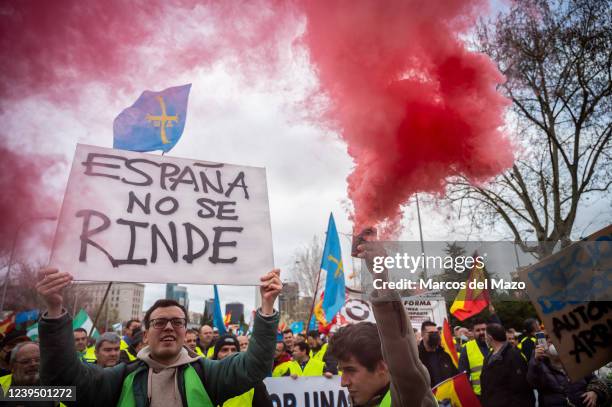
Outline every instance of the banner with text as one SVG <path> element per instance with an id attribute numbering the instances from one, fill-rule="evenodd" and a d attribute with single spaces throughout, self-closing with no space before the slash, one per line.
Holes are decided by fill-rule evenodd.
<path id="1" fill-rule="evenodd" d="M 526 284 L 527 292 L 544 324 L 568 374 L 572 379 L 577 380 L 612 360 L 612 348 L 609 343 L 612 336 L 612 293 L 612 224 L 585 239 L 547 257 L 535 265 L 521 270 L 519 276 Z"/>
<path id="2" fill-rule="evenodd" d="M 272 241 L 265 169 L 200 161 L 103 148 L 79 144 L 76 150 L 60 216 L 50 265 L 72 273 L 76 280 L 204 284 L 257 285 L 262 274 L 273 268 Z"/>
<path id="3" fill-rule="evenodd" d="M 320 376 L 318 377 L 300 377 L 293 379 L 289 377 L 275 378 L 266 378 L 264 382 L 269 393 L 274 407 L 349 407 L 349 396 L 348 391 L 340 386 L 340 376 L 335 376 L 328 378 Z"/>

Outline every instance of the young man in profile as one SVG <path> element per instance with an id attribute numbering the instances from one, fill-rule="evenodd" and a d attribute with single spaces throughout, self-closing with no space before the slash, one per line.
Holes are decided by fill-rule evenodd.
<path id="1" fill-rule="evenodd" d="M 354 406 L 409 407 L 438 406 L 430 389 L 430 382 L 428 372 L 419 359 L 415 336 L 410 322 L 398 293 L 393 290 L 375 290 L 370 296 L 376 324 L 362 323 L 341 328 L 330 340 L 329 350 L 338 362 L 338 369 L 342 371 L 341 385 L 347 387 Z M 357 247 L 358 256 L 366 261 L 368 270 L 372 271 L 374 256 L 385 255 L 381 245 L 374 242 L 365 242 Z M 384 280 L 388 279 L 387 271 L 375 276 Z"/>

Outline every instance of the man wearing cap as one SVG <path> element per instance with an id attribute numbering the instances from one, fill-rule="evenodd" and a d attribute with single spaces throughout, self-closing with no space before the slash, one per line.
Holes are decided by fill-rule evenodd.
<path id="1" fill-rule="evenodd" d="M 4 376 L 10 374 L 11 370 L 9 364 L 9 360 L 11 352 L 16 345 L 22 342 L 32 341 L 26 334 L 26 331 L 20 330 L 11 330 L 0 342 L 0 376 Z"/>
<path id="2" fill-rule="evenodd" d="M 248 406 L 259 407 L 273 407 L 272 401 L 265 385 L 263 382 L 260 382 L 248 391 L 240 395 L 230 399 L 225 402 L 222 407 L 244 407 Z M 231 355 L 238 352 L 241 352 L 239 339 L 230 333 L 219 337 L 214 347 L 213 360 L 222 360 Z"/>

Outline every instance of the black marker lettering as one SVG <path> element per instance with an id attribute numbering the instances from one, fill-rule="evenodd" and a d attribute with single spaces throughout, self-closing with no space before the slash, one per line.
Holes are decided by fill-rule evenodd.
<path id="1" fill-rule="evenodd" d="M 170 196 L 169 196 L 162 198 L 156 203 L 155 208 L 157 212 L 163 215 L 169 215 L 174 213 L 178 210 L 179 206 L 179 205 L 178 201 L 174 198 Z M 162 209 L 162 205 L 166 202 L 171 202 L 171 204 L 170 208 L 166 209 Z"/>
<path id="2" fill-rule="evenodd" d="M 170 246 L 167 240 L 159 230 L 159 228 L 154 223 L 151 227 L 152 246 L 151 263 L 155 263 L 157 259 L 157 243 L 158 237 L 162 241 L 170 257 L 175 264 L 178 260 L 178 248 L 177 241 L 176 228 L 174 222 L 170 221 L 168 224 L 170 231 L 171 238 L 172 242 L 172 246 Z"/>
<path id="3" fill-rule="evenodd" d="M 130 191 L 128 197 L 128 203 L 127 212 L 132 214 L 135 202 L 139 206 L 144 213 L 148 215 L 150 214 L 150 202 L 151 194 L 147 193 L 145 196 L 145 201 L 144 203 L 137 198 L 133 191 Z"/>
<path id="4" fill-rule="evenodd" d="M 229 187 L 224 195 L 229 198 L 232 192 L 235 187 L 239 187 L 243 189 L 245 199 L 249 200 L 248 189 L 247 191 L 248 188 L 245 183 L 245 179 L 244 172 L 241 171 L 237 176 L 233 182 L 229 183 L 228 184 Z"/>
<path id="5" fill-rule="evenodd" d="M 210 245 L 208 239 L 202 231 L 192 224 L 187 222 L 182 224 L 185 228 L 187 241 L 187 254 L 182 257 L 186 262 L 190 264 L 196 259 L 204 255 Z M 193 233 L 191 232 L 196 232 L 200 237 L 203 243 L 202 248 L 196 253 L 193 252 Z"/>
<path id="6" fill-rule="evenodd" d="M 116 260 L 118 266 L 126 264 L 145 265 L 147 264 L 147 259 L 143 258 L 139 259 L 134 259 L 134 255 L 136 240 L 136 227 L 144 228 L 148 227 L 149 223 L 131 221 L 123 219 L 118 219 L 117 224 L 129 226 L 130 230 L 130 245 L 127 259 L 121 260 Z"/>
<path id="7" fill-rule="evenodd" d="M 212 256 L 208 257 L 212 264 L 223 263 L 235 263 L 238 257 L 224 258 L 219 258 L 219 252 L 221 247 L 236 247 L 237 243 L 236 241 L 222 242 L 220 240 L 224 232 L 234 232 L 241 233 L 244 227 L 214 227 L 213 229 L 215 233 L 212 246 L 213 248 Z"/>
<path id="8" fill-rule="evenodd" d="M 81 210 L 76 213 L 76 217 L 83 217 L 83 225 L 80 237 L 81 244 L 80 247 L 79 262 L 87 262 L 87 245 L 90 245 L 98 249 L 104 253 L 110 261 L 113 267 L 117 267 L 115 259 L 101 246 L 92 240 L 91 241 L 90 237 L 107 229 L 111 223 L 109 218 L 102 213 L 94 210 Z M 92 214 L 102 220 L 102 224 L 94 229 L 89 230 Z"/>

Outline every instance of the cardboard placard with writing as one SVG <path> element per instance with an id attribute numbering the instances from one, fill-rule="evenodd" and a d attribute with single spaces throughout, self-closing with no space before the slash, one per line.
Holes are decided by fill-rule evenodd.
<path id="1" fill-rule="evenodd" d="M 98 147 L 78 144 L 76 150 L 58 224 L 50 265 L 72 273 L 77 280 L 168 283 L 257 285 L 261 275 L 273 268 L 272 241 L 265 169 L 192 160 Z"/>
<path id="2" fill-rule="evenodd" d="M 289 377 L 268 378 L 264 379 L 264 383 L 270 396 L 272 403 L 275 407 L 309 407 L 320 406 L 349 407 L 349 394 L 347 390 L 340 386 L 340 376 L 334 376 L 330 378 L 321 376 L 301 376 L 296 379 Z"/>
<path id="3" fill-rule="evenodd" d="M 612 360 L 612 301 L 612 256 L 612 224 L 579 242 L 574 243 L 566 248 L 519 272 L 519 277 L 526 285 L 526 290 L 540 317 L 556 349 L 568 375 L 574 380 L 578 380 Z"/>

